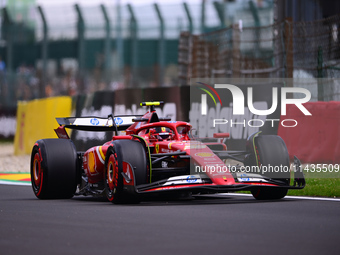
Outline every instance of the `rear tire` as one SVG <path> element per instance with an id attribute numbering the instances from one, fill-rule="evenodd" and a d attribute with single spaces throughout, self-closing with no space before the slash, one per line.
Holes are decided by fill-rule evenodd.
<path id="1" fill-rule="evenodd" d="M 275 168 L 281 170 L 278 172 L 270 172 L 261 170 L 260 174 L 267 177 L 280 182 L 284 185 L 289 185 L 290 181 L 290 164 L 288 151 L 286 146 L 284 142 L 281 137 L 274 135 L 262 135 L 255 137 L 255 145 L 257 153 L 257 163 L 255 158 L 250 161 L 244 163 L 247 165 L 258 165 L 263 167 L 266 166 L 268 170 L 270 167 Z M 250 191 L 255 199 L 260 200 L 281 199 L 286 196 L 288 190 L 287 188 L 265 187 L 257 187 Z"/>
<path id="2" fill-rule="evenodd" d="M 115 140 L 112 144 L 108 149 L 106 154 L 105 167 L 105 189 L 108 200 L 115 204 L 130 203 L 136 203 L 140 202 L 136 194 L 124 190 L 123 178 L 124 178 L 122 174 L 123 170 L 123 161 L 130 163 L 133 168 L 135 185 L 138 185 L 147 183 L 147 179 L 148 173 L 146 155 L 143 145 L 139 142 L 130 140 Z"/>
<path id="3" fill-rule="evenodd" d="M 64 199 L 73 197 L 77 184 L 77 155 L 75 147 L 72 141 L 67 139 L 43 139 L 37 141 L 32 150 L 30 170 L 32 187 L 35 195 L 40 199 Z"/>

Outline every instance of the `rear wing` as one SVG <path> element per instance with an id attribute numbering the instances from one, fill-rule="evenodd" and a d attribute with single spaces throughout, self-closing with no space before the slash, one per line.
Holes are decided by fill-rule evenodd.
<path id="1" fill-rule="evenodd" d="M 106 118 L 98 117 L 76 117 L 60 118 L 56 118 L 59 125 L 68 128 L 77 130 L 90 131 L 120 131 L 125 130 L 133 124 L 135 119 L 142 117 L 139 115 L 130 116 L 132 115 L 116 116 L 110 115 Z"/>

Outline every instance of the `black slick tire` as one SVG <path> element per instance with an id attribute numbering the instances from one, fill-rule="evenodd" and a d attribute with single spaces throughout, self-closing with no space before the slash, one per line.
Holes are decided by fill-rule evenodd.
<path id="1" fill-rule="evenodd" d="M 143 145 L 140 142 L 131 140 L 117 140 L 111 143 L 113 144 L 108 148 L 105 159 L 105 176 L 104 180 L 105 188 L 106 195 L 109 201 L 116 204 L 129 203 L 136 203 L 140 202 L 137 195 L 130 191 L 124 190 L 124 182 L 122 173 L 123 171 L 123 161 L 129 163 L 133 168 L 134 176 L 134 180 L 136 185 L 145 184 L 147 183 L 147 178 L 148 174 L 146 155 Z"/>
<path id="2" fill-rule="evenodd" d="M 73 197 L 77 184 L 77 153 L 74 145 L 72 141 L 67 139 L 43 139 L 37 141 L 33 147 L 31 155 L 30 174 L 31 172 L 31 181 L 34 194 L 40 199 L 65 199 Z"/>

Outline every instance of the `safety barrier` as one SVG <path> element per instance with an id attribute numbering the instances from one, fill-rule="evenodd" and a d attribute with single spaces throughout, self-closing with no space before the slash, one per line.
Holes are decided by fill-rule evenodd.
<path id="1" fill-rule="evenodd" d="M 278 131 L 278 135 L 282 137 L 286 144 L 291 158 L 295 155 L 303 162 L 312 163 L 340 163 L 340 102 L 336 101 L 329 102 L 312 102 L 304 104 L 305 107 L 313 116 L 306 116 L 294 105 L 287 105 L 287 114 L 284 119 L 294 119 L 298 123 L 296 127 L 279 127 Z"/>
<path id="2" fill-rule="evenodd" d="M 55 129 L 58 125 L 55 119 L 57 117 L 69 116 L 71 114 L 72 102 L 72 97 L 64 97 L 46 98 L 27 102 L 23 101 L 19 102 L 17 108 L 17 125 L 14 143 L 14 151 L 15 155 L 28 154 L 30 153 L 36 140 L 46 138 L 55 138 L 57 137 L 53 129 Z"/>

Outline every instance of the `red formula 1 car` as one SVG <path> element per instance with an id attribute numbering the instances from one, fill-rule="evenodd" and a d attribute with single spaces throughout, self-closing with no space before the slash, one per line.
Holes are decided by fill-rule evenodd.
<path id="1" fill-rule="evenodd" d="M 245 151 L 228 151 L 222 140 L 230 135 L 226 133 L 213 134 L 216 141 L 205 142 L 206 139 L 195 138 L 192 134 L 192 126 L 188 123 L 159 117 L 155 110 L 155 105 L 161 105 L 162 102 L 143 102 L 141 106 L 149 106 L 150 110 L 143 116 L 108 116 L 108 118 L 89 117 L 71 118 L 56 118 L 60 126 L 55 130 L 59 138 L 38 140 L 32 149 L 31 162 L 31 178 L 33 190 L 36 196 L 41 199 L 56 198 L 70 198 L 76 195 L 106 196 L 112 203 L 135 203 L 153 195 L 169 197 L 169 195 L 194 195 L 237 191 L 246 190 L 250 191 L 256 199 L 281 199 L 286 195 L 288 189 L 302 189 L 305 185 L 305 180 L 300 168 L 299 159 L 295 159 L 294 184 L 291 186 L 291 177 L 289 157 L 286 146 L 280 137 L 272 135 L 261 135 L 257 133 L 249 137 Z M 115 134 L 110 141 L 82 152 L 77 151 L 73 143 L 69 138 L 65 128 L 92 131 L 113 131 Z M 125 131 L 125 135 L 118 135 L 118 131 Z M 231 159 L 235 163 L 231 165 L 226 162 Z"/>

